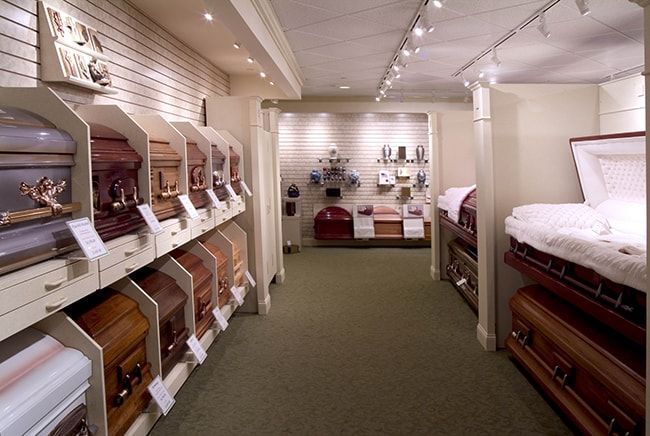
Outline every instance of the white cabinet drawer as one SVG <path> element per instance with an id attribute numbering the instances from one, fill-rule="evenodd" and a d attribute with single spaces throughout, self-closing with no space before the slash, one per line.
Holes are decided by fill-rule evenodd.
<path id="1" fill-rule="evenodd" d="M 164 233 L 156 236 L 156 257 L 158 258 L 169 252 L 174 249 L 177 248 L 186 243 L 191 239 L 191 231 L 188 227 L 187 229 L 178 231 L 172 231 L 171 234 Z"/>
<path id="2" fill-rule="evenodd" d="M 153 261 L 155 257 L 155 253 L 154 244 L 149 244 L 146 248 L 107 269 L 100 272 L 100 284 L 102 288 L 107 286 L 116 281 L 122 278 Z"/>
<path id="3" fill-rule="evenodd" d="M 191 228 L 191 238 L 193 239 L 201 235 L 214 228 L 215 224 L 214 217 L 210 216 L 211 217 L 203 216 L 194 221 L 197 221 L 196 225 Z"/>
<path id="4" fill-rule="evenodd" d="M 155 237 L 148 233 L 140 236 L 136 235 L 128 235 L 108 242 L 109 254 L 99 260 L 99 270 L 102 271 L 141 253 L 149 249 L 153 250 L 155 243 Z"/>
<path id="5" fill-rule="evenodd" d="M 93 291 L 97 289 L 99 285 L 97 274 L 97 261 L 90 262 L 85 260 L 78 260 L 76 261 L 58 261 L 63 262 L 63 266 L 46 272 L 41 272 L 38 268 L 29 267 L 16 272 L 24 274 L 30 274 L 30 279 L 0 290 L 0 315 L 52 294 L 66 287 L 73 285 L 90 276 L 94 276 L 95 283 L 93 288 L 88 291 Z M 34 265 L 37 267 L 41 265 Z"/>

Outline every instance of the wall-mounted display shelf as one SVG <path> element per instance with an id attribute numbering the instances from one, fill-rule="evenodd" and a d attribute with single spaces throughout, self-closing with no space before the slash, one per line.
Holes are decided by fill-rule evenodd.
<path id="1" fill-rule="evenodd" d="M 316 160 L 320 163 L 326 162 L 333 163 L 349 163 L 351 159 L 347 158 L 342 158 L 336 157 L 338 158 L 323 157 L 325 158 L 319 158 Z"/>
<path id="2" fill-rule="evenodd" d="M 415 159 L 402 159 L 382 158 L 378 158 L 376 159 L 377 163 L 429 163 L 428 159 L 421 160 L 419 161 Z"/>

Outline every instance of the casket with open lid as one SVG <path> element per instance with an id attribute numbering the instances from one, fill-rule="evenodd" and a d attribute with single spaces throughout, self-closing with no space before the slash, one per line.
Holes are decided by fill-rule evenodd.
<path id="1" fill-rule="evenodd" d="M 152 209 L 158 219 L 162 220 L 173 217 L 184 211 L 183 207 L 180 201 L 177 197 L 183 193 L 180 186 L 180 173 L 181 157 L 173 150 L 168 141 L 157 138 L 150 138 L 151 192 Z"/>
<path id="2" fill-rule="evenodd" d="M 227 304 L 230 298 L 230 289 L 228 273 L 228 257 L 215 245 L 206 241 L 203 244 L 208 251 L 216 258 L 217 273 L 218 279 L 218 307 L 220 308 Z"/>
<path id="3" fill-rule="evenodd" d="M 75 163 L 76 144 L 69 134 L 56 128 L 53 124 L 38 115 L 12 107 L 0 107 L 0 253 L 0 274 L 34 264 L 77 247 L 64 222 L 71 219 L 71 213 L 80 210 L 80 203 L 71 203 L 72 189 L 71 168 Z"/>
<path id="4" fill-rule="evenodd" d="M 89 386 L 88 380 L 91 375 L 91 361 L 77 350 L 65 347 L 53 338 L 29 327 L 0 343 L 0 434 L 47 434 L 66 418 L 69 411 L 85 403 L 85 393 Z"/>

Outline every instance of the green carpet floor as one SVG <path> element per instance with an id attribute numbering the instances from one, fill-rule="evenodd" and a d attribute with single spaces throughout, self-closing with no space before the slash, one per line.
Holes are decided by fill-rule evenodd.
<path id="1" fill-rule="evenodd" d="M 196 370 L 176 397 L 177 403 L 168 416 L 161 419 L 153 430 L 153 435 L 280 434 L 312 435 L 355 434 L 559 435 L 571 433 L 562 421 L 511 362 L 505 352 L 489 353 L 483 351 L 475 338 L 476 318 L 449 283 L 432 281 L 429 275 L 430 250 L 385 248 L 356 249 L 336 248 L 307 248 L 302 253 L 285 256 L 286 280 L 282 286 L 272 285 L 272 307 L 269 316 L 240 315 L 233 318 L 229 327 L 211 348 L 206 362 Z"/>

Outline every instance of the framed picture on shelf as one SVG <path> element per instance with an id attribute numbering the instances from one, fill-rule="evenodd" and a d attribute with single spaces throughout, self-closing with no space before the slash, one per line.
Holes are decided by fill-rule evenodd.
<path id="1" fill-rule="evenodd" d="M 76 31 L 78 36 L 78 40 L 76 41 L 78 44 L 88 46 L 88 48 L 93 49 L 92 44 L 88 30 L 87 26 L 80 22 L 76 22 Z M 83 43 L 80 42 L 83 41 Z"/>
<path id="2" fill-rule="evenodd" d="M 61 38 L 66 38 L 66 33 L 62 17 L 60 12 L 50 7 L 47 8 L 49 21 L 56 35 Z"/>
<path id="3" fill-rule="evenodd" d="M 91 40 L 93 50 L 101 54 L 103 54 L 103 47 L 100 42 L 99 38 L 98 33 L 95 29 L 90 28 L 86 28 L 89 36 L 90 42 Z"/>
<path id="4" fill-rule="evenodd" d="M 65 73 L 66 77 L 71 77 L 80 78 L 79 70 L 73 52 L 64 47 L 59 47 L 60 57 Z"/>
<path id="5" fill-rule="evenodd" d="M 75 53 L 75 58 L 79 72 L 79 77 L 86 80 L 92 80 L 89 69 L 88 64 L 89 66 L 89 57 L 83 54 Z"/>

